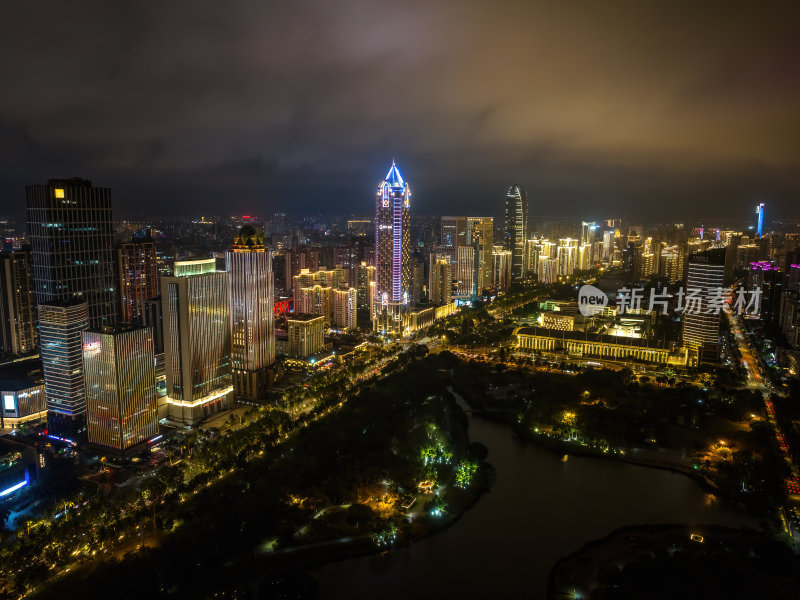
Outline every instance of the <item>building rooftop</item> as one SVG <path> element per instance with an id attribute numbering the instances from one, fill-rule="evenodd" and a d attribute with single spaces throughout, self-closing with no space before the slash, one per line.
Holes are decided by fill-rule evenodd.
<path id="1" fill-rule="evenodd" d="M 41 359 L 37 356 L 0 365 L 0 391 L 18 391 L 32 387 L 43 383 L 43 377 Z"/>
<path id="2" fill-rule="evenodd" d="M 520 327 L 514 331 L 514 335 L 525 335 L 554 338 L 573 341 L 590 342 L 631 346 L 659 349 L 664 349 L 656 343 L 650 344 L 647 339 L 589 333 L 582 331 L 566 331 L 562 330 L 538 327 Z"/>
<path id="3" fill-rule="evenodd" d="M 318 319 L 324 319 L 323 315 L 310 314 L 304 313 L 299 313 L 287 317 L 287 321 L 296 321 L 307 322 L 312 321 Z"/>

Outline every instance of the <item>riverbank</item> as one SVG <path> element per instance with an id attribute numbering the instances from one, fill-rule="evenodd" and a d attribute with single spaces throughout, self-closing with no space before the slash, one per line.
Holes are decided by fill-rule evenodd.
<path id="1" fill-rule="evenodd" d="M 716 525 L 663 524 L 626 526 L 615 530 L 602 538 L 588 542 L 578 550 L 559 560 L 549 572 L 546 598 L 551 599 L 582 597 L 605 597 L 609 594 L 621 597 L 646 597 L 651 599 L 687 597 L 719 598 L 742 597 L 788 598 L 787 592 L 796 584 L 792 571 L 797 565 L 797 559 L 786 545 L 752 529 L 737 529 Z"/>

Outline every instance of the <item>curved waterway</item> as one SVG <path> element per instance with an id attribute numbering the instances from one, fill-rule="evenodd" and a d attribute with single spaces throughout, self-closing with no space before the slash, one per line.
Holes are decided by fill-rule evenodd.
<path id="1" fill-rule="evenodd" d="M 327 564 L 312 571 L 322 590 L 322 598 L 374 599 L 378 598 L 544 598 L 549 571 L 558 559 L 622 526 L 649 523 L 719 524 L 737 527 L 758 525 L 753 518 L 723 505 L 690 478 L 665 470 L 639 466 L 607 459 L 573 456 L 566 462 L 541 447 L 515 439 L 507 427 L 470 416 L 470 440 L 484 443 L 489 448 L 488 460 L 497 472 L 492 490 L 480 498 L 477 504 L 446 530 L 404 548 L 392 549 L 387 557 L 369 556 Z"/>

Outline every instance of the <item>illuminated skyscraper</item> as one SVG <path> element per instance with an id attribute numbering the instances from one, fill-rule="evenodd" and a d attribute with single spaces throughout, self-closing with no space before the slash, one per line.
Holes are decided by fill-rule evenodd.
<path id="1" fill-rule="evenodd" d="M 39 305 L 40 352 L 45 380 L 45 389 L 48 414 L 48 425 L 51 433 L 77 442 L 84 440 L 86 431 L 85 415 L 86 407 L 82 361 L 81 333 L 89 327 L 88 303 L 84 300 L 68 299 Z"/>
<path id="2" fill-rule="evenodd" d="M 494 225 L 492 217 L 467 217 L 467 226 L 466 241 L 474 250 L 474 267 L 472 296 L 475 300 L 482 290 L 492 287 L 492 261 L 493 229 Z"/>
<path id="3" fill-rule="evenodd" d="M 275 362 L 274 289 L 271 255 L 264 245 L 263 237 L 251 226 L 247 225 L 241 229 L 226 257 L 226 265 L 230 280 L 231 354 L 235 395 L 237 399 L 252 402 L 264 397 L 269 381 L 268 367 Z"/>
<path id="4" fill-rule="evenodd" d="M 699 290 L 700 302 L 683 313 L 683 343 L 691 349 L 696 357 L 696 364 L 719 361 L 719 333 L 720 313 L 709 309 L 708 299 L 712 290 L 723 287 L 725 264 L 725 249 L 714 249 L 689 255 L 686 282 L 687 293 L 693 289 Z"/>
<path id="5" fill-rule="evenodd" d="M 331 322 L 333 326 L 346 330 L 357 328 L 357 292 L 356 288 L 342 288 L 333 290 L 333 296 L 332 317 Z"/>
<path id="6" fill-rule="evenodd" d="M 440 246 L 437 250 L 438 254 L 449 256 L 454 267 L 457 259 L 457 248 L 469 244 L 467 236 L 467 218 L 463 216 L 444 216 L 441 218 L 440 237 Z"/>
<path id="7" fill-rule="evenodd" d="M 758 218 L 757 221 L 757 234 L 759 238 L 762 237 L 764 221 L 764 213 L 765 205 L 763 202 L 756 205 L 756 213 Z"/>
<path id="8" fill-rule="evenodd" d="M 368 308 L 372 305 L 372 295 L 370 289 L 370 284 L 374 284 L 375 280 L 375 267 L 363 261 L 356 268 L 356 286 L 357 290 L 359 307 Z"/>
<path id="9" fill-rule="evenodd" d="M 400 334 L 402 330 L 401 312 L 409 305 L 410 267 L 410 189 L 393 162 L 385 179 L 379 184 L 376 196 L 375 239 L 376 287 L 374 325 L 375 331 Z"/>
<path id="10" fill-rule="evenodd" d="M 528 237 L 528 202 L 526 190 L 518 185 L 514 185 L 509 188 L 506 198 L 505 213 L 505 231 L 504 248 L 512 253 L 511 266 L 511 280 L 518 279 L 524 275 L 523 268 L 525 242 Z"/>
<path id="11" fill-rule="evenodd" d="M 144 325 L 144 301 L 156 299 L 160 295 L 158 269 L 155 245 L 149 234 L 144 237 L 134 236 L 131 242 L 120 245 L 117 249 L 117 271 L 119 279 L 120 303 L 120 321 L 127 323 Z"/>
<path id="12" fill-rule="evenodd" d="M 452 290 L 452 276 L 453 270 L 449 255 L 439 255 L 431 253 L 430 258 L 429 281 L 429 301 L 433 304 L 441 305 L 450 303 Z"/>
<path id="13" fill-rule="evenodd" d="M 475 255 L 474 248 L 470 246 L 460 246 L 457 251 L 456 271 L 457 287 L 456 292 L 458 297 L 463 300 L 468 300 L 473 299 L 474 288 L 475 260 Z"/>
<path id="14" fill-rule="evenodd" d="M 110 188 L 94 188 L 89 180 L 75 179 L 49 180 L 47 184 L 27 186 L 27 214 L 31 248 L 32 277 L 37 304 L 71 299 L 86 300 L 88 304 L 90 326 L 94 328 L 115 323 L 118 311 L 115 291 L 113 235 Z"/>
<path id="15" fill-rule="evenodd" d="M 216 271 L 216 260 L 212 259 L 177 261 L 174 266 L 174 275 L 161 278 L 167 393 L 167 401 L 169 405 L 169 420 L 176 425 L 195 426 L 208 415 L 229 405 L 233 390 L 231 367 L 231 334 L 229 284 L 229 273 Z"/>
<path id="16" fill-rule="evenodd" d="M 504 250 L 502 246 L 494 246 L 492 256 L 493 287 L 498 290 L 505 290 L 511 285 L 511 268 L 512 252 L 508 250 Z"/>
<path id="17" fill-rule="evenodd" d="M 30 253 L 26 250 L 0 252 L 0 351 L 17 356 L 33 352 L 36 347 L 36 335 L 34 301 L 30 268 Z"/>
<path id="18" fill-rule="evenodd" d="M 116 451 L 123 452 L 158 435 L 158 422 L 153 337 L 152 328 L 122 324 L 115 327 L 105 327 L 98 330 L 84 331 L 82 335 L 83 363 L 85 377 L 87 426 L 89 443 Z"/>

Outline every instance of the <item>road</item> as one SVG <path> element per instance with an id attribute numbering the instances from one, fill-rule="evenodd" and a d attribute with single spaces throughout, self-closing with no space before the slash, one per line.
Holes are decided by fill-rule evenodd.
<path id="1" fill-rule="evenodd" d="M 792 521 L 797 521 L 800 516 L 797 507 L 800 502 L 800 478 L 797 467 L 793 462 L 789 445 L 777 422 L 773 404 L 770 398 L 770 387 L 766 381 L 761 370 L 761 366 L 747 338 L 742 331 L 740 318 L 726 312 L 730 326 L 742 357 L 742 361 L 747 373 L 747 387 L 762 393 L 763 399 L 769 422 L 772 427 L 782 455 L 790 471 L 790 476 L 786 482 L 786 501 L 784 506 L 779 507 L 779 516 L 785 531 L 791 535 L 796 549 L 800 544 L 800 532 L 797 528 L 792 526 Z"/>

